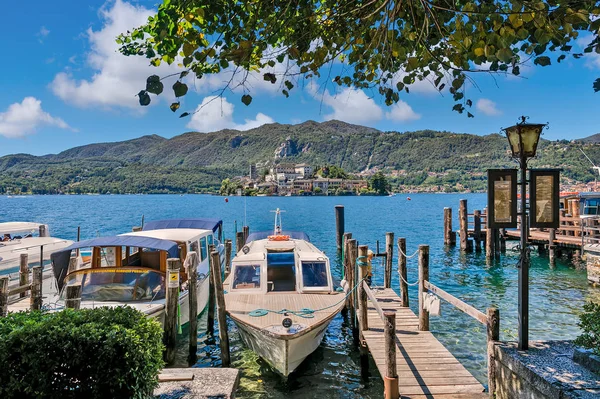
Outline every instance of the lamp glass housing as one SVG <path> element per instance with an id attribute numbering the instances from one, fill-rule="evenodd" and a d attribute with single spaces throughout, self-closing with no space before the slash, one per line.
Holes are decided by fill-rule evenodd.
<path id="1" fill-rule="evenodd" d="M 541 133 L 546 124 L 531 124 L 521 123 L 504 129 L 510 144 L 513 157 L 518 158 L 524 157 L 525 158 L 531 158 L 535 156 Z"/>

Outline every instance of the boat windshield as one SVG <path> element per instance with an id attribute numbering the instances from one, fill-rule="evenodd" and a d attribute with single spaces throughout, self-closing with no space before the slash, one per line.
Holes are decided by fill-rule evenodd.
<path id="1" fill-rule="evenodd" d="M 81 284 L 82 288 L 81 300 L 125 302 L 158 300 L 165 298 L 165 281 L 164 274 L 158 271 L 141 268 L 130 268 L 126 267 L 112 268 L 102 268 L 78 270 L 66 276 L 66 285 L 72 285 Z M 65 299 L 65 289 L 60 299 Z"/>
<path id="2" fill-rule="evenodd" d="M 302 267 L 303 285 L 305 288 L 316 287 L 328 287 L 328 280 L 326 262 L 302 262 Z"/>
<path id="3" fill-rule="evenodd" d="M 236 265 L 234 271 L 233 286 L 232 284 L 233 289 L 247 289 L 260 288 L 260 265 Z"/>

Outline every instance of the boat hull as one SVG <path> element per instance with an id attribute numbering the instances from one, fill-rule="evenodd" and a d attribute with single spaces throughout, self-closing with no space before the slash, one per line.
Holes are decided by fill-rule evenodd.
<path id="1" fill-rule="evenodd" d="M 234 319 L 239 331 L 241 337 L 246 346 L 250 348 L 281 374 L 286 377 L 296 369 L 304 360 L 307 357 L 316 350 L 321 343 L 327 329 L 332 319 L 326 320 L 306 333 L 295 336 L 283 335 L 278 336 L 274 334 L 259 329 Z"/>

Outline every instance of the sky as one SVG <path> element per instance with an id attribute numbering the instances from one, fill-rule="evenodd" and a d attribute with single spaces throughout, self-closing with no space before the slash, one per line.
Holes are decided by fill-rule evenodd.
<path id="1" fill-rule="evenodd" d="M 550 124 L 543 137 L 550 140 L 583 138 L 600 132 L 599 112 L 600 93 L 593 93 L 592 82 L 600 76 L 600 54 L 590 54 L 578 60 L 570 58 L 557 65 L 553 54 L 553 66 L 521 68 L 522 77 L 481 74 L 473 75 L 476 85 L 468 88 L 467 97 L 473 99 L 473 119 L 452 111 L 453 100 L 448 93 L 440 95 L 428 81 L 419 83 L 395 105 L 388 107 L 377 92 L 335 87 L 331 84 L 301 84 L 292 90 L 289 98 L 283 97 L 279 84 L 273 85 L 256 76 L 250 78 L 253 101 L 250 106 L 243 105 L 240 91 L 226 91 L 222 97 L 215 99 L 215 94 L 228 77 L 221 75 L 189 82 L 192 89 L 182 102 L 181 111 L 193 111 L 205 105 L 190 118 L 180 118 L 167 108 L 173 98 L 165 94 L 154 98 L 150 107 L 140 107 L 135 93 L 144 88 L 147 76 L 154 74 L 164 76 L 179 69 L 175 66 L 151 67 L 144 57 L 125 57 L 118 52 L 115 37 L 120 33 L 143 24 L 156 8 L 157 0 L 56 0 L 50 1 L 32 0 L 27 2 L 19 1 L 5 3 L 0 21 L 0 44 L 4 54 L 0 69 L 0 156 L 14 153 L 47 154 L 90 143 L 128 140 L 145 135 L 156 134 L 169 138 L 189 131 L 209 132 L 227 128 L 246 130 L 268 123 L 297 124 L 307 120 L 324 121 L 332 119 L 373 127 L 385 131 L 444 130 L 462 133 L 489 134 L 516 123 L 520 115 L 528 115 L 533 122 Z M 584 37 L 574 45 L 584 45 Z"/>

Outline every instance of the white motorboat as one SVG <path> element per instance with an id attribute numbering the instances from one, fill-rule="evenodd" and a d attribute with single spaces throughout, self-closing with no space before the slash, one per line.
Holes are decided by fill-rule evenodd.
<path id="1" fill-rule="evenodd" d="M 340 312 L 344 305 L 345 293 L 335 290 L 328 257 L 310 242 L 308 236 L 301 232 L 282 232 L 279 208 L 275 215 L 275 232 L 261 232 L 250 234 L 246 244 L 233 260 L 231 273 L 224 282 L 226 310 L 237 326 L 244 343 L 283 375 L 287 376 L 297 368 L 303 360 L 319 346 L 332 319 Z"/>
<path id="2" fill-rule="evenodd" d="M 55 252 L 62 250 L 72 244 L 73 241 L 48 236 L 49 232 L 47 225 L 33 222 L 5 222 L 0 224 L 0 275 L 19 273 L 20 256 L 24 253 L 28 254 L 28 262 L 30 266 L 40 265 L 40 256 L 44 257 L 43 265 L 49 264 L 50 256 Z"/>

